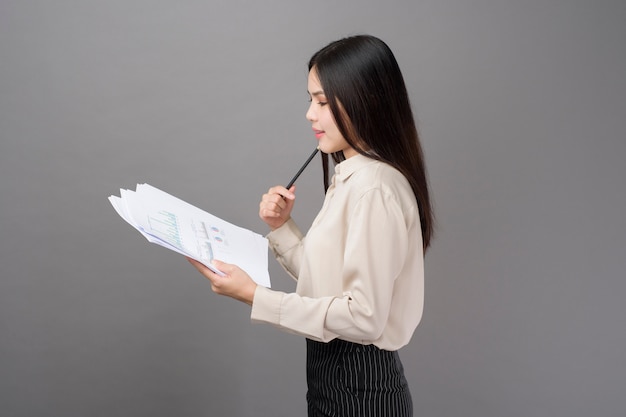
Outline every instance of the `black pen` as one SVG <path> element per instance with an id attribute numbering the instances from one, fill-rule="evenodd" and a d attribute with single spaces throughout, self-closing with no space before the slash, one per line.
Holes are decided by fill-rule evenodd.
<path id="1" fill-rule="evenodd" d="M 291 180 L 286 187 L 289 190 L 306 167 L 311 161 L 317 153 L 319 151 L 319 147 L 317 147 L 314 151 L 308 158 L 302 166 Z"/>

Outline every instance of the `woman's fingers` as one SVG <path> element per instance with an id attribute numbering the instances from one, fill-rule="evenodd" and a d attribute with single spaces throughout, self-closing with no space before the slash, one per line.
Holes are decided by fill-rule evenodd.
<path id="1" fill-rule="evenodd" d="M 217 269 L 225 274 L 225 276 L 219 275 L 201 263 L 188 257 L 186 258 L 197 270 L 211 282 L 211 287 L 214 292 L 220 295 L 228 296 L 251 305 L 252 304 L 257 284 L 253 281 L 247 273 L 235 265 L 225 263 L 220 261 L 215 260 L 211 263 Z"/>
<path id="2" fill-rule="evenodd" d="M 267 193 L 263 194 L 259 207 L 259 215 L 273 230 L 279 227 L 290 217 L 290 213 L 295 200 L 295 186 L 292 186 L 289 190 L 282 186 L 276 186 L 269 189 Z"/>

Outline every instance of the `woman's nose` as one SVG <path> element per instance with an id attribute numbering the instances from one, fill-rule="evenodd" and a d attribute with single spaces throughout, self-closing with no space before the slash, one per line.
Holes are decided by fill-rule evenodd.
<path id="1" fill-rule="evenodd" d="M 313 103 L 311 103 L 305 115 L 306 119 L 311 122 L 313 122 L 315 119 L 315 115 L 313 109 L 312 111 L 312 107 Z"/>

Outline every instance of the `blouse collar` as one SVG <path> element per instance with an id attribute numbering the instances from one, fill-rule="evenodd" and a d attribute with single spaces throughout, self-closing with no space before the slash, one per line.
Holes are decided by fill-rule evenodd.
<path id="1" fill-rule="evenodd" d="M 361 168 L 368 165 L 376 162 L 376 160 L 361 154 L 357 154 L 343 161 L 335 166 L 335 173 L 337 180 L 344 181 L 348 179 L 352 174 Z"/>

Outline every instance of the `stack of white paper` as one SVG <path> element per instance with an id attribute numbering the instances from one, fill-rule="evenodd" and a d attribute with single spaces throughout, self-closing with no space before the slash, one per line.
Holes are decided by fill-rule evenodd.
<path id="1" fill-rule="evenodd" d="M 110 195 L 109 200 L 119 215 L 151 242 L 155 243 L 199 261 L 217 273 L 224 275 L 210 263 L 214 259 L 237 265 L 249 274 L 256 283 L 270 288 L 270 280 L 268 270 L 268 242 L 263 236 L 246 229 L 231 224 L 188 203 L 147 184 L 137 184 L 136 191 L 120 189 L 120 197 Z"/>

